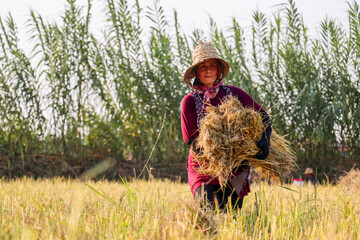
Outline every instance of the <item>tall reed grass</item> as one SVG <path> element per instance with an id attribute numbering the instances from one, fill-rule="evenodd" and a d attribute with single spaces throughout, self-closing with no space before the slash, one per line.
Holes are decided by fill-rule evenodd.
<path id="1" fill-rule="evenodd" d="M 79 6 L 75 0 L 68 0 L 59 23 L 49 22 L 36 12 L 30 11 L 27 28 L 29 41 L 33 47 L 32 55 L 26 55 L 19 46 L 18 29 L 10 13 L 0 18 L 0 173 L 7 176 L 22 175 L 44 176 L 61 175 L 75 176 L 108 156 L 123 162 L 126 156 L 134 162 L 144 162 L 152 150 L 161 128 L 163 117 L 166 111 L 167 120 L 153 153 L 151 161 L 157 163 L 185 161 L 187 151 L 180 132 L 180 104 L 182 97 L 191 90 L 180 81 L 185 68 L 191 64 L 191 51 L 205 37 L 213 42 L 223 57 L 231 63 L 231 72 L 224 83 L 242 87 L 274 115 L 274 125 L 281 134 L 286 134 L 297 153 L 299 166 L 310 165 L 332 177 L 352 167 L 352 162 L 359 159 L 360 124 L 360 64 L 360 14 L 359 5 L 356 1 L 348 2 L 348 26 L 343 26 L 329 17 L 323 20 L 318 31 L 319 37 L 310 36 L 294 1 L 290 0 L 282 5 L 272 17 L 254 10 L 250 36 L 246 35 L 235 18 L 229 30 L 220 29 L 210 17 L 209 29 L 195 29 L 187 36 L 182 30 L 175 10 L 170 20 L 159 2 L 155 0 L 153 5 L 145 6 L 140 1 L 112 0 L 104 1 L 106 19 L 103 26 L 104 37 L 98 40 L 89 29 L 91 18 L 91 0 L 86 7 Z M 150 27 L 144 27 L 145 18 L 150 22 Z M 250 50 L 244 47 L 246 42 L 251 42 Z"/>

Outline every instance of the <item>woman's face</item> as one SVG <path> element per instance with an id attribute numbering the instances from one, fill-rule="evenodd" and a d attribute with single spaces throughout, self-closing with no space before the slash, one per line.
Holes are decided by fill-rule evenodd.
<path id="1" fill-rule="evenodd" d="M 210 59 L 205 61 L 197 67 L 197 75 L 200 81 L 205 85 L 209 87 L 212 87 L 217 78 L 218 70 L 218 61 L 215 59 Z"/>

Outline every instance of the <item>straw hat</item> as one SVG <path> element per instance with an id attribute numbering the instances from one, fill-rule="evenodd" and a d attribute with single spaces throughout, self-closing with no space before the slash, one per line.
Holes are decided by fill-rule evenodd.
<path id="1" fill-rule="evenodd" d="M 195 78 L 195 68 L 206 60 L 211 59 L 215 59 L 219 60 L 221 64 L 222 74 L 220 78 L 220 80 L 221 80 L 226 77 L 229 71 L 230 66 L 229 65 L 226 61 L 219 57 L 219 55 L 215 47 L 209 42 L 205 43 L 201 42 L 200 43 L 195 49 L 193 52 L 192 57 L 193 62 L 191 66 L 187 69 L 184 75 L 183 80 L 186 84 L 192 87 L 191 79 Z"/>
<path id="2" fill-rule="evenodd" d="M 314 172 L 312 168 L 306 168 L 306 171 L 305 169 L 304 174 L 313 174 L 314 176 Z"/>

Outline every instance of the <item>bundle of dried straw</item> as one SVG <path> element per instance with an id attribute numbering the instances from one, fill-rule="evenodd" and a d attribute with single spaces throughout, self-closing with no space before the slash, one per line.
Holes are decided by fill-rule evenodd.
<path id="1" fill-rule="evenodd" d="M 283 137 L 278 135 L 273 129 L 270 140 L 270 154 L 265 160 L 261 160 L 254 158 L 260 150 L 256 143 L 260 140 L 265 129 L 262 119 L 261 113 L 252 109 L 244 108 L 238 100 L 238 99 L 230 95 L 217 107 L 209 106 L 206 108 L 207 114 L 201 121 L 200 132 L 196 145 L 202 150 L 199 154 L 194 156 L 195 160 L 201 166 L 197 169 L 198 173 L 213 176 L 219 178 L 220 185 L 224 186 L 227 180 L 235 169 L 240 166 L 246 161 L 255 172 L 267 178 L 271 176 L 271 180 L 282 181 L 289 176 L 296 165 L 294 159 L 295 159 L 293 151 L 289 148 L 289 142 Z"/>

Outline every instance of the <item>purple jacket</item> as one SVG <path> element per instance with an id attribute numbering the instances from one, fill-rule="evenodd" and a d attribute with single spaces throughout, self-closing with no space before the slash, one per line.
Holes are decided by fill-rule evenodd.
<path id="1" fill-rule="evenodd" d="M 191 139 L 198 136 L 198 129 L 196 109 L 196 102 L 193 96 L 194 92 L 191 92 L 183 98 L 181 105 L 181 125 L 184 142 L 188 144 Z M 253 108 L 257 111 L 262 111 L 263 109 L 260 105 L 251 98 L 246 92 L 239 88 L 234 86 L 220 86 L 219 91 L 215 97 L 210 100 L 210 104 L 214 106 L 218 106 L 226 95 L 228 95 L 230 89 L 232 95 L 238 98 L 238 99 L 243 106 L 247 108 Z M 189 186 L 190 184 L 191 191 L 194 195 L 195 190 L 203 184 L 208 184 L 212 185 L 219 184 L 218 178 L 214 178 L 210 176 L 206 175 L 199 174 L 194 170 L 198 165 L 191 154 L 191 150 L 189 148 L 189 153 L 187 161 L 188 181 Z M 246 195 L 250 192 L 250 184 L 248 179 L 244 188 L 239 197 L 242 197 Z M 199 95 L 203 98 L 203 93 Z"/>

